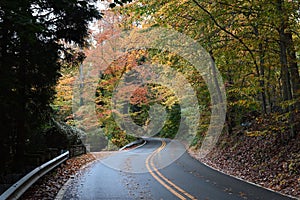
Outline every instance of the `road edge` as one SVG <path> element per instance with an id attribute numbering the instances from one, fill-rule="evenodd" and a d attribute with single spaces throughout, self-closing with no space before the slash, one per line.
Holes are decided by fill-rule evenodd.
<path id="1" fill-rule="evenodd" d="M 61 187 L 59 191 L 56 195 L 54 199 L 55 200 L 62 200 L 64 195 L 67 190 L 67 189 L 71 184 L 74 180 L 74 178 L 73 177 L 77 176 L 79 173 L 79 171 L 77 172 L 71 177 L 70 177 L 66 183 Z M 93 156 L 96 159 L 92 161 L 81 167 L 80 170 L 82 170 L 88 167 L 98 161 L 100 160 L 96 158 L 95 155 L 94 155 L 90 152 Z"/>
<path id="2" fill-rule="evenodd" d="M 188 147 L 187 152 L 190 156 L 204 165 L 214 170 L 223 174 L 234 178 L 244 182 L 248 183 L 257 187 L 265 189 L 272 192 L 277 193 L 284 196 L 291 198 L 291 199 L 300 200 L 300 197 L 297 197 L 285 194 L 271 189 L 266 187 L 264 187 L 260 185 L 241 178 L 240 177 L 225 173 L 225 172 L 218 169 L 205 163 L 197 158 L 194 153 L 191 153 L 191 151 Z"/>

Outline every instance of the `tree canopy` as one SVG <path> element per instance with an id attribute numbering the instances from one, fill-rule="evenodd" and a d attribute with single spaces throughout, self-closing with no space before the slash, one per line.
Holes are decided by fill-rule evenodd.
<path id="1" fill-rule="evenodd" d="M 144 28 L 161 26 L 178 31 L 196 40 L 208 51 L 216 66 L 221 73 L 225 83 L 227 99 L 226 130 L 231 134 L 233 129 L 247 124 L 251 121 L 267 116 L 275 120 L 274 124 L 281 124 L 279 128 L 272 126 L 257 135 L 275 132 L 285 139 L 293 138 L 299 125 L 296 118 L 299 108 L 299 91 L 300 83 L 298 63 L 299 43 L 299 1 L 279 1 L 274 2 L 262 1 L 238 1 L 234 0 L 222 1 L 199 1 L 195 0 L 185 1 L 151 1 L 147 0 L 131 1 L 115 1 L 109 5 L 115 12 L 108 12 L 106 22 L 98 25 L 102 31 L 95 37 L 99 44 L 123 30 Z M 110 110 L 110 99 L 113 90 L 122 76 L 127 72 L 142 64 L 162 64 L 170 67 L 183 74 L 192 85 L 197 93 L 197 97 L 205 112 L 200 120 L 200 124 L 195 142 L 199 144 L 198 139 L 204 137 L 209 126 L 210 106 L 210 95 L 204 80 L 188 62 L 171 52 L 165 52 L 149 50 L 133 52 L 111 64 L 110 68 L 102 74 L 95 100 L 99 118 L 99 122 L 93 122 L 90 126 L 100 126 L 113 131 L 118 144 L 124 144 L 117 139 L 122 131 L 115 125 L 105 127 L 105 121 L 113 123 Z M 155 86 L 145 86 L 134 93 L 131 103 L 133 112 L 131 116 L 137 123 L 141 125 L 147 122 L 151 94 L 156 92 L 166 96 L 164 104 L 168 102 L 172 108 L 175 99 L 166 89 L 157 85 Z M 170 126 L 176 127 L 176 120 Z"/>

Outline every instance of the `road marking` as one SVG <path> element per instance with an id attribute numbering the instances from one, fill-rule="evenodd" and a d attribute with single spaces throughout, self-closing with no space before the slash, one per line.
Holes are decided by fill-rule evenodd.
<path id="1" fill-rule="evenodd" d="M 163 140 L 161 146 L 157 149 L 151 154 L 147 157 L 146 162 L 146 166 L 151 175 L 162 185 L 181 200 L 186 200 L 186 199 L 183 195 L 193 200 L 194 200 L 198 199 L 196 198 L 178 186 L 163 175 L 161 174 L 154 164 L 153 159 L 155 155 L 165 148 L 166 144 L 165 140 L 164 142 Z M 153 170 L 151 168 L 152 166 Z M 150 162 L 150 166 L 149 164 Z"/>

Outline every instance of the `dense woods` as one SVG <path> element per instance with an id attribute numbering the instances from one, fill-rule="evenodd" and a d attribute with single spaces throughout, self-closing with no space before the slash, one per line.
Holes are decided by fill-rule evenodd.
<path id="1" fill-rule="evenodd" d="M 279 119 L 285 121 L 289 134 L 287 138 L 292 138 L 296 135 L 295 127 L 297 123 L 295 116 L 299 108 L 299 72 L 297 55 L 299 39 L 299 1 L 278 1 L 274 2 L 264 1 L 194 1 L 141 1 L 132 3 L 119 9 L 122 14 L 126 16 L 125 22 L 127 26 L 137 24 L 146 27 L 159 25 L 172 28 L 186 34 L 199 42 L 209 52 L 223 76 L 227 90 L 228 106 L 229 110 L 227 118 L 229 130 L 238 124 L 245 122 L 242 115 L 254 111 L 260 114 L 272 115 L 276 113 Z"/>
<path id="2" fill-rule="evenodd" d="M 0 95 L 1 125 L 0 162 L 4 163 L 1 167 L 11 166 L 24 158 L 24 153 L 31 149 L 39 149 L 41 135 L 52 129 L 55 123 L 53 119 L 78 128 L 87 134 L 83 142 L 90 145 L 92 151 L 120 147 L 136 138 L 126 132 L 115 121 L 111 103 L 112 96 L 122 77 L 128 78 L 129 87 L 136 82 L 134 73 L 129 73 L 142 65 L 163 65 L 171 68 L 185 77 L 196 92 L 201 111 L 201 117 L 192 141 L 189 145 L 196 149 L 201 148 L 201 143 L 207 132 L 211 117 L 211 95 L 202 76 L 192 64 L 175 53 L 152 49 L 137 49 L 113 61 L 106 70 L 100 72 L 94 99 L 97 121 L 90 120 L 89 115 L 93 115 L 84 104 L 88 97 L 80 93 L 80 106 L 75 114 L 72 106 L 75 93 L 73 85 L 80 84 L 80 88 L 89 87 L 88 80 L 84 77 L 89 73 L 95 73 L 85 68 L 84 59 L 92 55 L 96 45 L 102 46 L 106 40 L 126 30 L 156 27 L 162 27 L 182 33 L 196 41 L 208 52 L 222 76 L 226 93 L 226 119 L 220 140 L 214 152 L 224 151 L 224 155 L 230 155 L 227 150 L 243 155 L 245 166 L 251 168 L 277 171 L 272 177 L 276 181 L 268 186 L 289 184 L 281 182 L 288 176 L 278 175 L 281 169 L 292 178 L 290 185 L 294 184 L 300 172 L 299 138 L 300 124 L 300 91 L 299 58 L 300 2 L 296 0 L 255 0 L 251 1 L 241 0 L 144 0 L 130 1 L 126 0 L 110 2 L 110 9 L 101 12 L 92 4 L 93 0 L 53 0 L 49 1 L 23 0 L 3 0 L 0 4 Z M 158 104 L 166 108 L 165 124 L 157 135 L 162 137 L 175 138 L 181 118 L 180 100 L 171 89 L 158 84 L 146 84 L 133 92 L 130 99 L 129 116 L 138 126 L 147 126 L 150 122 L 151 106 Z M 97 19 L 94 31 L 88 29 L 88 22 Z M 253 146 L 257 144 L 261 151 L 244 148 L 242 144 Z M 252 176 L 266 176 L 270 174 L 258 172 Z M 265 167 L 267 162 L 277 167 Z M 125 95 L 129 88 L 119 91 Z M 230 160 L 219 155 L 213 154 L 221 159 Z M 243 150 L 236 150 L 237 145 Z"/>

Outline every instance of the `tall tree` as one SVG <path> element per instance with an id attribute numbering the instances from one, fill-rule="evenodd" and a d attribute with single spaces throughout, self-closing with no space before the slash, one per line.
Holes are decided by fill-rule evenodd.
<path id="1" fill-rule="evenodd" d="M 0 77 L 1 82 L 0 91 L 0 96 L 1 102 L 0 109 L 2 112 L 0 118 L 1 123 L 0 128 L 2 133 L 1 138 L 0 158 L 7 162 L 11 156 L 16 156 L 14 160 L 22 160 L 26 143 L 30 143 L 29 137 L 38 131 L 44 125 L 48 118 L 50 111 L 49 104 L 52 100 L 54 95 L 54 87 L 59 76 L 59 70 L 62 64 L 60 60 L 70 58 L 68 43 L 81 46 L 86 45 L 85 41 L 88 34 L 88 22 L 94 19 L 101 19 L 101 14 L 96 8 L 94 0 L 27 0 L 21 1 L 17 0 L 3 0 L 0 4 Z"/>

